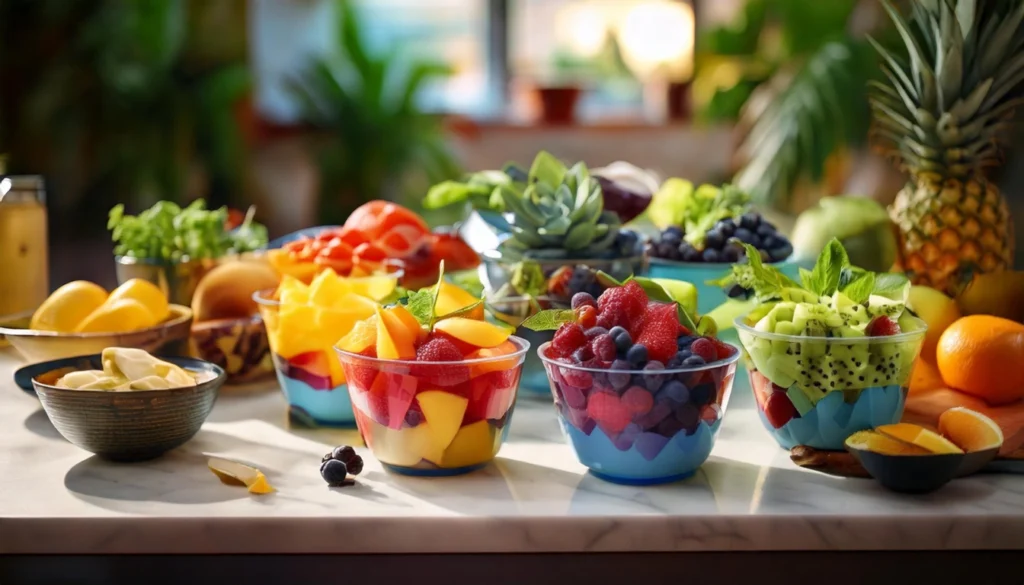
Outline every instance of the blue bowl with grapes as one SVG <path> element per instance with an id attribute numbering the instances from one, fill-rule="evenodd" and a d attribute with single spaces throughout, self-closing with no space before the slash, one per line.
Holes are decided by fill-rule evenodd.
<path id="1" fill-rule="evenodd" d="M 608 368 L 585 367 L 568 358 L 551 358 L 548 353 L 549 343 L 541 346 L 537 353 L 545 366 L 561 429 L 580 462 L 595 476 L 609 482 L 631 485 L 649 485 L 673 482 L 690 477 L 709 458 L 729 400 L 740 352 L 734 347 L 718 342 L 715 357 L 711 362 L 695 359 L 670 361 L 668 367 L 646 361 L 646 348 L 638 344 L 631 346 L 631 353 L 637 353 L 636 347 L 643 348 L 644 356 L 628 355 L 628 359 L 618 359 Z M 680 340 L 683 345 L 694 342 Z"/>
<path id="2" fill-rule="evenodd" d="M 730 272 L 731 265 L 745 258 L 746 254 L 742 244 L 749 244 L 760 250 L 763 262 L 774 266 L 792 278 L 798 278 L 798 264 L 789 260 L 794 250 L 790 241 L 758 213 L 750 212 L 739 217 L 722 219 L 706 232 L 700 250 L 686 241 L 686 233 L 681 227 L 669 226 L 648 243 L 649 275 L 656 278 L 666 278 L 685 281 L 694 284 L 698 293 L 698 313 L 706 314 L 728 300 L 730 296 L 745 296 L 746 292 L 738 287 L 729 291 L 705 283 L 723 278 Z"/>

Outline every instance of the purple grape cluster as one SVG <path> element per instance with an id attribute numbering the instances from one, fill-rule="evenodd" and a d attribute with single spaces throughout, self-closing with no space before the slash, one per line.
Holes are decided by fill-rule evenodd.
<path id="1" fill-rule="evenodd" d="M 685 240 L 685 232 L 681 227 L 670 226 L 648 244 L 648 253 L 653 257 L 674 261 L 704 263 L 736 263 L 746 256 L 742 244 L 750 244 L 759 250 L 762 260 L 767 263 L 783 261 L 793 253 L 793 247 L 789 240 L 759 214 L 754 212 L 749 212 L 737 218 L 728 218 L 721 220 L 705 234 L 703 249 L 698 249 Z"/>

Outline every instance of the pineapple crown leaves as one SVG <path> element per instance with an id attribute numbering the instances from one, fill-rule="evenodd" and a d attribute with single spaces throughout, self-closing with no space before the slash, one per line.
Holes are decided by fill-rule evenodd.
<path id="1" fill-rule="evenodd" d="M 965 177 L 998 163 L 998 143 L 1010 124 L 1014 109 L 1024 103 L 1019 93 L 1024 74 L 1024 2 L 979 2 L 975 0 L 912 0 L 909 19 L 900 14 L 888 0 L 881 0 L 906 49 L 906 60 L 869 38 L 882 59 L 882 70 L 889 84 L 871 82 L 871 105 L 875 118 L 874 134 L 890 145 L 890 152 L 910 169 L 953 177 Z"/>
<path id="2" fill-rule="evenodd" d="M 865 302 L 872 295 L 891 297 L 901 297 L 910 281 L 904 275 L 895 273 L 874 273 L 851 265 L 847 252 L 838 239 L 833 238 L 825 247 L 811 270 L 800 268 L 800 283 L 795 282 L 776 268 L 762 264 L 759 250 L 748 244 L 744 244 L 748 263 L 734 265 L 731 274 L 719 281 L 707 283 L 713 285 L 738 284 L 754 291 L 758 301 L 763 303 L 794 296 L 793 290 L 807 291 L 815 298 L 825 297 L 841 292 L 856 303 Z"/>
<path id="3" fill-rule="evenodd" d="M 502 253 L 512 258 L 520 257 L 531 251 L 540 251 L 537 257 L 565 257 L 585 252 L 588 257 L 600 253 L 611 247 L 615 242 L 621 223 L 615 214 L 604 210 L 603 192 L 597 179 L 591 176 L 584 162 L 579 162 L 568 168 L 552 155 L 543 151 L 538 154 L 529 170 L 525 188 L 517 189 L 512 185 L 500 185 L 495 192 L 500 195 L 505 211 L 511 213 L 510 219 L 511 237 L 501 244 Z"/>

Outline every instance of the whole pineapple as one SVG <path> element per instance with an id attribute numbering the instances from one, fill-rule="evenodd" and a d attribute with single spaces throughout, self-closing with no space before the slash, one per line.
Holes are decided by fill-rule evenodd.
<path id="1" fill-rule="evenodd" d="M 889 212 L 899 229 L 901 254 L 896 268 L 907 271 L 914 282 L 954 293 L 968 273 L 1001 271 L 1012 266 L 1014 245 L 1011 218 L 1006 201 L 985 173 L 1000 162 L 998 143 L 1021 99 L 1019 92 L 1024 75 L 1024 0 L 911 0 L 912 12 L 908 21 L 886 0 L 882 0 L 908 51 L 908 59 L 898 58 L 876 43 L 889 84 L 872 83 L 872 108 L 876 123 L 875 130 L 910 175 L 908 184 L 899 192 Z"/>

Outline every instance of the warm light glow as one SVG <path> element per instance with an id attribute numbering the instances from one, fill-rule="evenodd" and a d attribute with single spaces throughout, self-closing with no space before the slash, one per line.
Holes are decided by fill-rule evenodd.
<path id="1" fill-rule="evenodd" d="M 555 29 L 559 44 L 565 46 L 577 55 L 584 57 L 591 57 L 597 55 L 604 46 L 608 32 L 608 25 L 605 12 L 592 4 L 579 2 L 566 6 L 557 13 L 555 20 Z"/>
<path id="2" fill-rule="evenodd" d="M 687 3 L 665 0 L 653 0 L 635 5 L 618 28 L 618 35 L 625 62 L 636 74 L 644 78 L 659 75 L 679 82 L 692 76 L 694 44 L 694 17 L 692 7 Z"/>

